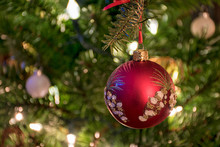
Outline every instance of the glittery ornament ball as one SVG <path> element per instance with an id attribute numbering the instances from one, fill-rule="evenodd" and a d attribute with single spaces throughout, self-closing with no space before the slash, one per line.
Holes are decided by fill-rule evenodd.
<path id="1" fill-rule="evenodd" d="M 42 98 L 46 96 L 48 92 L 50 86 L 50 82 L 48 78 L 48 77 L 41 73 L 41 71 L 37 71 L 37 72 L 33 74 L 33 75 L 29 77 L 26 83 L 26 89 L 29 95 L 33 97 L 34 98 Z"/>
<path id="2" fill-rule="evenodd" d="M 171 78 L 164 68 L 154 62 L 148 60 L 143 62 L 134 61 L 130 61 L 123 64 L 116 69 L 111 75 L 108 80 L 106 87 L 104 91 L 104 98 L 108 109 L 114 118 L 119 122 L 125 126 L 132 128 L 140 129 L 145 128 L 149 128 L 159 124 L 169 116 L 170 112 L 173 108 L 176 103 L 176 97 L 175 92 L 174 85 Z"/>

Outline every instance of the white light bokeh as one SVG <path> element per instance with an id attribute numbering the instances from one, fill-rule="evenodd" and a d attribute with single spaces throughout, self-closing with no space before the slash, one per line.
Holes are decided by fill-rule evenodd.
<path id="1" fill-rule="evenodd" d="M 16 124 L 16 119 L 15 118 L 11 118 L 9 121 L 9 124 L 12 125 Z"/>
<path id="2" fill-rule="evenodd" d="M 90 147 L 94 147 L 95 146 L 94 142 L 90 142 Z"/>
<path id="3" fill-rule="evenodd" d="M 54 96 L 55 101 L 55 105 L 56 103 L 58 105 L 60 102 L 59 90 L 57 86 L 51 86 L 49 89 L 49 91 L 50 95 Z"/>
<path id="4" fill-rule="evenodd" d="M 79 18 L 80 16 L 80 8 L 78 4 L 75 0 L 69 0 L 68 4 L 67 5 L 67 9 L 66 7 L 67 12 L 72 20 L 73 18 L 74 20 Z"/>
<path id="5" fill-rule="evenodd" d="M 176 80 L 177 81 L 179 73 L 178 71 L 174 71 L 173 76 L 172 74 L 172 78 L 175 84 Z"/>
<path id="6" fill-rule="evenodd" d="M 15 115 L 15 119 L 18 121 L 24 120 L 23 119 L 23 114 L 19 112 L 20 113 L 16 113 Z"/>
<path id="7" fill-rule="evenodd" d="M 147 27 L 148 29 L 151 33 L 152 34 L 154 35 L 157 34 L 158 28 L 159 25 L 157 20 L 155 19 L 149 19 L 148 22 L 148 26 Z"/>
<path id="8" fill-rule="evenodd" d="M 183 109 L 183 107 L 181 106 L 177 106 L 176 109 L 177 112 L 181 112 Z"/>
<path id="9" fill-rule="evenodd" d="M 74 145 L 75 144 L 76 136 L 73 134 L 68 134 L 67 137 L 67 141 L 69 145 Z"/>
<path id="10" fill-rule="evenodd" d="M 115 63 L 119 63 L 121 61 L 117 58 L 113 58 L 113 60 Z"/>
<path id="11" fill-rule="evenodd" d="M 58 15 L 57 20 L 57 24 L 60 25 L 62 24 L 62 21 L 66 21 L 70 19 L 70 17 L 67 13 L 63 13 L 63 14 Z"/>
<path id="12" fill-rule="evenodd" d="M 182 111 L 183 109 L 183 107 L 182 106 L 178 106 L 174 108 L 173 109 L 171 112 L 169 116 L 170 116 L 170 117 L 175 115 L 177 113 Z"/>
<path id="13" fill-rule="evenodd" d="M 197 111 L 197 107 L 193 107 L 193 112 L 196 112 Z"/>
<path id="14" fill-rule="evenodd" d="M 18 107 L 18 111 L 21 112 L 23 111 L 23 107 Z"/>
<path id="15" fill-rule="evenodd" d="M 94 136 L 95 136 L 96 139 L 100 138 L 100 132 L 96 132 Z"/>
<path id="16" fill-rule="evenodd" d="M 68 147 L 74 147 L 74 145 L 72 144 L 68 144 Z"/>
<path id="17" fill-rule="evenodd" d="M 133 42 L 128 44 L 128 49 L 127 50 L 129 54 L 129 55 L 133 55 L 133 53 L 136 49 L 137 51 L 138 46 L 138 42 L 137 41 L 133 41 Z"/>
<path id="18" fill-rule="evenodd" d="M 130 144 L 130 146 L 128 147 L 138 147 L 138 145 L 134 144 Z"/>
<path id="19" fill-rule="evenodd" d="M 5 87 L 5 92 L 10 92 L 10 87 Z"/>
<path id="20" fill-rule="evenodd" d="M 29 125 L 30 129 L 31 129 L 38 132 L 41 131 L 43 127 L 42 124 L 38 123 L 30 123 Z"/>

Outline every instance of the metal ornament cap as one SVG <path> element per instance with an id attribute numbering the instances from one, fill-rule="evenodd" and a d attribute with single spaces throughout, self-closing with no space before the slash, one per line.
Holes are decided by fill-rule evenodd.
<path id="1" fill-rule="evenodd" d="M 139 49 L 135 51 L 134 50 L 133 59 L 135 61 L 147 61 L 148 59 L 148 51 L 147 50 Z"/>

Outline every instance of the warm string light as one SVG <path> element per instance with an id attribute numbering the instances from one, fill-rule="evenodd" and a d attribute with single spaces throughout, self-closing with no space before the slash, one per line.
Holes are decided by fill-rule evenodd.
<path id="1" fill-rule="evenodd" d="M 182 111 L 183 109 L 183 107 L 182 106 L 178 106 L 174 108 L 173 109 L 170 114 L 169 116 L 171 117 L 176 115 L 176 113 L 178 113 Z"/>
<path id="2" fill-rule="evenodd" d="M 133 55 L 133 52 L 138 49 L 138 42 L 137 41 L 133 41 L 133 42 L 128 44 L 128 49 L 127 50 L 129 54 L 129 55 Z"/>
<path id="3" fill-rule="evenodd" d="M 138 145 L 134 144 L 130 144 L 130 146 L 128 147 L 138 147 Z"/>
<path id="4" fill-rule="evenodd" d="M 196 112 L 197 111 L 197 107 L 195 107 L 197 106 L 193 107 L 193 112 Z"/>
<path id="5" fill-rule="evenodd" d="M 96 132 L 94 136 L 97 140 L 98 139 L 100 138 L 100 132 Z"/>
<path id="6" fill-rule="evenodd" d="M 80 8 L 78 4 L 75 0 L 69 0 L 69 2 L 68 2 L 66 10 L 69 15 L 70 18 L 74 20 L 78 19 L 80 16 Z"/>
<path id="7" fill-rule="evenodd" d="M 159 27 L 158 21 L 155 19 L 148 19 L 148 25 L 147 26 L 148 30 L 152 33 L 150 34 L 156 35 L 158 30 L 158 25 Z"/>
<path id="8" fill-rule="evenodd" d="M 23 107 L 15 107 L 15 112 L 14 117 L 9 120 L 9 124 L 12 125 L 16 124 L 16 122 L 19 122 L 23 120 L 24 118 L 22 111 L 23 113 Z"/>
<path id="9" fill-rule="evenodd" d="M 99 140 L 101 136 L 100 132 L 97 131 L 96 133 L 95 131 L 94 138 L 93 142 L 90 142 L 90 147 L 96 147 Z"/>
<path id="10" fill-rule="evenodd" d="M 41 131 L 43 127 L 42 124 L 38 123 L 30 123 L 29 125 L 30 129 L 34 130 L 32 131 L 37 131 L 37 132 Z"/>
<path id="11" fill-rule="evenodd" d="M 15 115 L 15 119 L 18 121 L 24 120 L 23 119 L 23 114 L 19 112 L 20 113 L 16 113 Z"/>
<path id="12" fill-rule="evenodd" d="M 67 137 L 68 147 L 74 147 L 76 139 L 76 136 L 73 134 L 68 134 Z"/>
<path id="13" fill-rule="evenodd" d="M 55 101 L 55 105 L 56 103 L 58 105 L 60 102 L 59 90 L 57 86 L 53 86 L 49 88 L 49 92 L 51 96 L 54 96 Z"/>

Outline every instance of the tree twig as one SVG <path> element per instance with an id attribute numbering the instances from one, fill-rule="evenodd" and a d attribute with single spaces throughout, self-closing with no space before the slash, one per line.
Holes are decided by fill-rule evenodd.
<path id="1" fill-rule="evenodd" d="M 78 22 L 78 20 L 72 20 L 73 24 L 74 27 L 77 34 L 77 37 L 80 43 L 85 49 L 89 50 L 91 49 L 96 52 L 101 54 L 111 56 L 111 54 L 100 49 L 96 47 L 95 47 L 87 42 L 85 40 L 82 34 L 81 34 Z"/>

